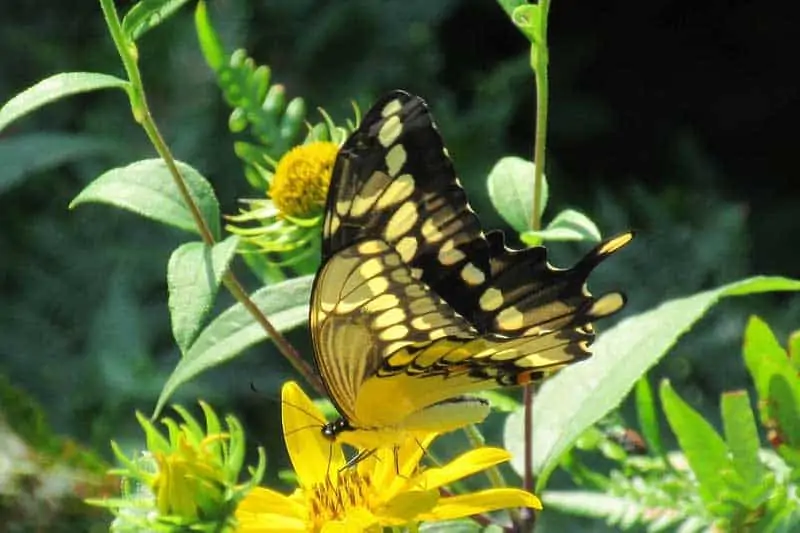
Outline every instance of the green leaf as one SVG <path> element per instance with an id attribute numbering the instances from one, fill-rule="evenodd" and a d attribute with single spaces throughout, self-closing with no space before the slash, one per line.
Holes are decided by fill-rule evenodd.
<path id="1" fill-rule="evenodd" d="M 533 415 L 534 425 L 533 461 L 534 471 L 539 478 L 538 488 L 543 487 L 562 454 L 568 450 L 580 434 L 619 404 L 641 376 L 660 359 L 691 326 L 723 297 L 773 291 L 800 291 L 800 281 L 779 277 L 754 277 L 690 296 L 669 301 L 650 311 L 625 319 L 603 334 L 593 346 L 594 357 L 563 370 L 542 385 L 534 403 Z M 512 465 L 518 473 L 522 473 L 522 410 L 509 416 L 506 425 L 504 442 L 510 451 L 521 451 L 514 454 Z"/>
<path id="2" fill-rule="evenodd" d="M 767 472 L 759 459 L 760 441 L 757 428 L 748 393 L 744 390 L 722 393 L 721 406 L 723 427 L 726 441 L 732 455 L 733 465 L 747 488 L 761 485 Z M 759 502 L 753 502 L 753 507 Z"/>
<path id="3" fill-rule="evenodd" d="M 790 333 L 788 344 L 788 351 L 790 360 L 795 369 L 800 373 L 800 330 Z"/>
<path id="4" fill-rule="evenodd" d="M 193 242 L 184 244 L 175 250 L 171 256 L 168 264 L 167 279 L 169 294 L 169 307 L 173 333 L 182 353 L 186 353 L 197 335 L 205 318 L 212 306 L 222 279 L 235 253 L 239 238 L 234 235 L 210 248 L 204 242 Z"/>
<path id="5" fill-rule="evenodd" d="M 68 162 L 98 155 L 121 153 L 124 147 L 120 144 L 111 140 L 94 136 L 53 132 L 43 132 L 39 133 L 26 134 L 0 139 L 0 194 L 22 182 L 25 178 Z"/>
<path id="6" fill-rule="evenodd" d="M 153 417 L 157 416 L 165 403 L 178 387 L 208 369 L 234 358 L 247 348 L 268 338 L 263 328 L 241 304 L 235 304 L 217 317 L 202 331 L 185 355 L 180 361 L 167 381 L 158 400 Z M 285 331 L 305 323 L 308 317 L 308 306 L 313 276 L 305 276 L 262 288 L 251 296 L 253 302 L 279 331 Z"/>
<path id="7" fill-rule="evenodd" d="M 581 212 L 571 209 L 567 209 L 560 212 L 547 226 L 544 230 L 537 231 L 529 230 L 521 234 L 521 240 L 527 244 L 537 245 L 543 241 L 582 241 L 599 242 L 602 238 L 599 230 L 593 221 Z"/>
<path id="8" fill-rule="evenodd" d="M 488 175 L 488 192 L 492 203 L 498 212 L 510 226 L 518 232 L 524 232 L 530 228 L 533 215 L 534 177 L 534 164 L 527 160 L 513 156 L 500 158 Z M 548 188 L 547 181 L 543 175 L 542 196 L 539 200 L 541 214 L 545 211 L 548 199 Z"/>
<path id="9" fill-rule="evenodd" d="M 213 71 L 217 71 L 226 64 L 226 53 L 219 37 L 212 24 L 204 1 L 200 1 L 197 6 L 195 12 L 195 26 L 201 50 L 206 61 Z"/>
<path id="10" fill-rule="evenodd" d="M 163 22 L 189 0 L 141 0 L 132 7 L 124 17 L 122 23 L 122 29 L 125 34 L 130 40 L 135 41 L 145 33 Z"/>
<path id="11" fill-rule="evenodd" d="M 148 218 L 191 232 L 199 233 L 189 208 L 185 203 L 165 163 L 160 159 L 150 159 L 136 162 L 124 167 L 115 168 L 104 173 L 87 186 L 70 204 L 70 208 L 87 203 L 105 203 L 128 210 Z M 188 188 L 191 195 L 215 238 L 220 236 L 220 221 L 219 206 L 212 187 L 201 174 L 185 163 L 177 162 L 177 166 Z"/>
<path id="12" fill-rule="evenodd" d="M 532 44 L 539 45 L 544 43 L 542 11 L 538 5 L 532 4 L 525 4 L 519 6 L 514 9 L 511 15 L 512 22 L 526 37 Z"/>
<path id="13" fill-rule="evenodd" d="M 761 421 L 765 426 L 775 429 L 781 441 L 795 448 L 800 448 L 800 379 L 792 362 L 766 323 L 754 316 L 749 321 L 745 331 L 744 352 L 745 364 L 753 379 L 759 398 Z M 782 447 L 778 450 L 788 460 L 793 459 L 793 455 Z"/>
<path id="14" fill-rule="evenodd" d="M 661 385 L 660 390 L 661 401 L 667 419 L 689 464 L 699 483 L 699 494 L 706 504 L 716 503 L 728 490 L 726 481 L 720 473 L 733 470 L 733 466 L 726 444 L 710 423 L 680 398 L 666 379 Z"/>
<path id="15" fill-rule="evenodd" d="M 526 0 L 497 0 L 499 4 L 506 14 L 511 17 L 515 8 L 528 4 Z"/>
<path id="16" fill-rule="evenodd" d="M 59 73 L 41 81 L 13 97 L 0 110 L 0 132 L 13 121 L 47 104 L 71 95 L 95 90 L 113 88 L 127 89 L 128 82 L 113 76 L 98 73 L 82 72 Z"/>
<path id="17" fill-rule="evenodd" d="M 651 386 L 647 377 L 647 375 L 643 375 L 636 383 L 635 394 L 637 415 L 640 429 L 650 451 L 657 455 L 664 455 L 664 450 L 661 442 L 660 435 L 659 422 L 657 414 L 657 410 Z"/>

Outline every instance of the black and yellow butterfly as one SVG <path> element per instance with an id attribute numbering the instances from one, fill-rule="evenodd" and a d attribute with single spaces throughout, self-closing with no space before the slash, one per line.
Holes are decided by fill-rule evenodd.
<path id="1" fill-rule="evenodd" d="M 367 450 L 400 442 L 411 434 L 448 431 L 483 420 L 490 410 L 487 401 L 466 395 L 486 389 L 530 383 L 559 368 L 588 356 L 594 333 L 591 321 L 617 312 L 624 304 L 624 295 L 614 292 L 594 299 L 584 285 L 593 268 L 632 239 L 630 232 L 603 242 L 571 269 L 561 270 L 549 266 L 543 246 L 516 251 L 506 249 L 501 231 L 484 234 L 460 184 L 424 100 L 397 90 L 380 99 L 366 114 L 359 127 L 342 146 L 334 166 L 324 220 L 321 266 L 314 283 L 309 313 L 316 363 L 332 400 L 342 417 L 322 430 L 326 436 Z"/>

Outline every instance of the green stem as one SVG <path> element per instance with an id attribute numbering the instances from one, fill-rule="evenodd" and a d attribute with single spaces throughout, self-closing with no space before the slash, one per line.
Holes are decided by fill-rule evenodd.
<path id="1" fill-rule="evenodd" d="M 203 241 L 209 247 L 215 245 L 215 239 L 196 203 L 190 194 L 186 183 L 177 167 L 175 160 L 162 136 L 150 112 L 137 62 L 138 54 L 136 45 L 125 36 L 112 0 L 100 0 L 102 11 L 111 35 L 129 79 L 128 94 L 134 119 L 142 126 L 154 147 L 163 160 L 193 218 Z M 223 278 L 223 283 L 238 302 L 242 304 L 267 333 L 281 352 L 310 385 L 324 395 L 324 386 L 312 368 L 251 300 L 232 271 L 228 270 Z"/>
<path id="2" fill-rule="evenodd" d="M 540 21 L 539 42 L 533 42 L 531 46 L 531 65 L 534 71 L 536 87 L 536 126 L 534 150 L 534 190 L 531 229 L 537 231 L 541 229 L 542 218 L 540 198 L 542 194 L 545 163 L 548 111 L 548 71 L 549 55 L 547 37 L 548 16 L 550 4 L 549 0 L 538 0 L 538 5 Z M 524 405 L 524 470 L 523 487 L 529 491 L 533 490 L 535 482 L 533 474 L 533 420 L 532 415 L 534 391 L 532 385 L 525 386 L 523 401 Z M 536 513 L 526 510 L 524 518 L 526 529 L 533 531 L 536 519 Z"/>
<path id="3" fill-rule="evenodd" d="M 540 209 L 542 204 L 540 200 L 542 194 L 545 160 L 548 112 L 548 67 L 549 57 L 547 39 L 547 23 L 549 11 L 549 0 L 539 0 L 538 4 L 541 20 L 541 36 L 542 42 L 531 44 L 531 64 L 534 70 L 536 87 L 536 126 L 534 152 L 534 191 L 531 227 L 534 231 L 540 230 L 542 214 Z"/>

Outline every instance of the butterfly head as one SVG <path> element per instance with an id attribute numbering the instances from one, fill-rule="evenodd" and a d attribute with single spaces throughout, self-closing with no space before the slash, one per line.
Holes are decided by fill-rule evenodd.
<path id="1" fill-rule="evenodd" d="M 321 431 L 323 437 L 332 442 L 336 442 L 341 434 L 348 431 L 353 431 L 353 427 L 351 425 L 345 418 L 340 417 L 332 422 L 327 422 L 322 426 Z"/>

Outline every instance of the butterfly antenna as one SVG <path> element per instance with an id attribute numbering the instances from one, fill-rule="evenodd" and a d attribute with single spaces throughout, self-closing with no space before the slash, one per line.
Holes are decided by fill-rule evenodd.
<path id="1" fill-rule="evenodd" d="M 300 427 L 296 428 L 291 431 L 285 433 L 284 435 L 287 436 L 293 435 L 298 432 L 307 430 L 312 429 L 319 429 L 319 426 L 315 425 L 307 425 Z"/>
<path id="2" fill-rule="evenodd" d="M 320 426 L 323 426 L 328 422 L 323 419 L 321 419 L 315 414 L 298 405 L 286 401 L 282 399 L 281 403 L 292 407 L 305 414 L 310 418 L 319 422 Z"/>

